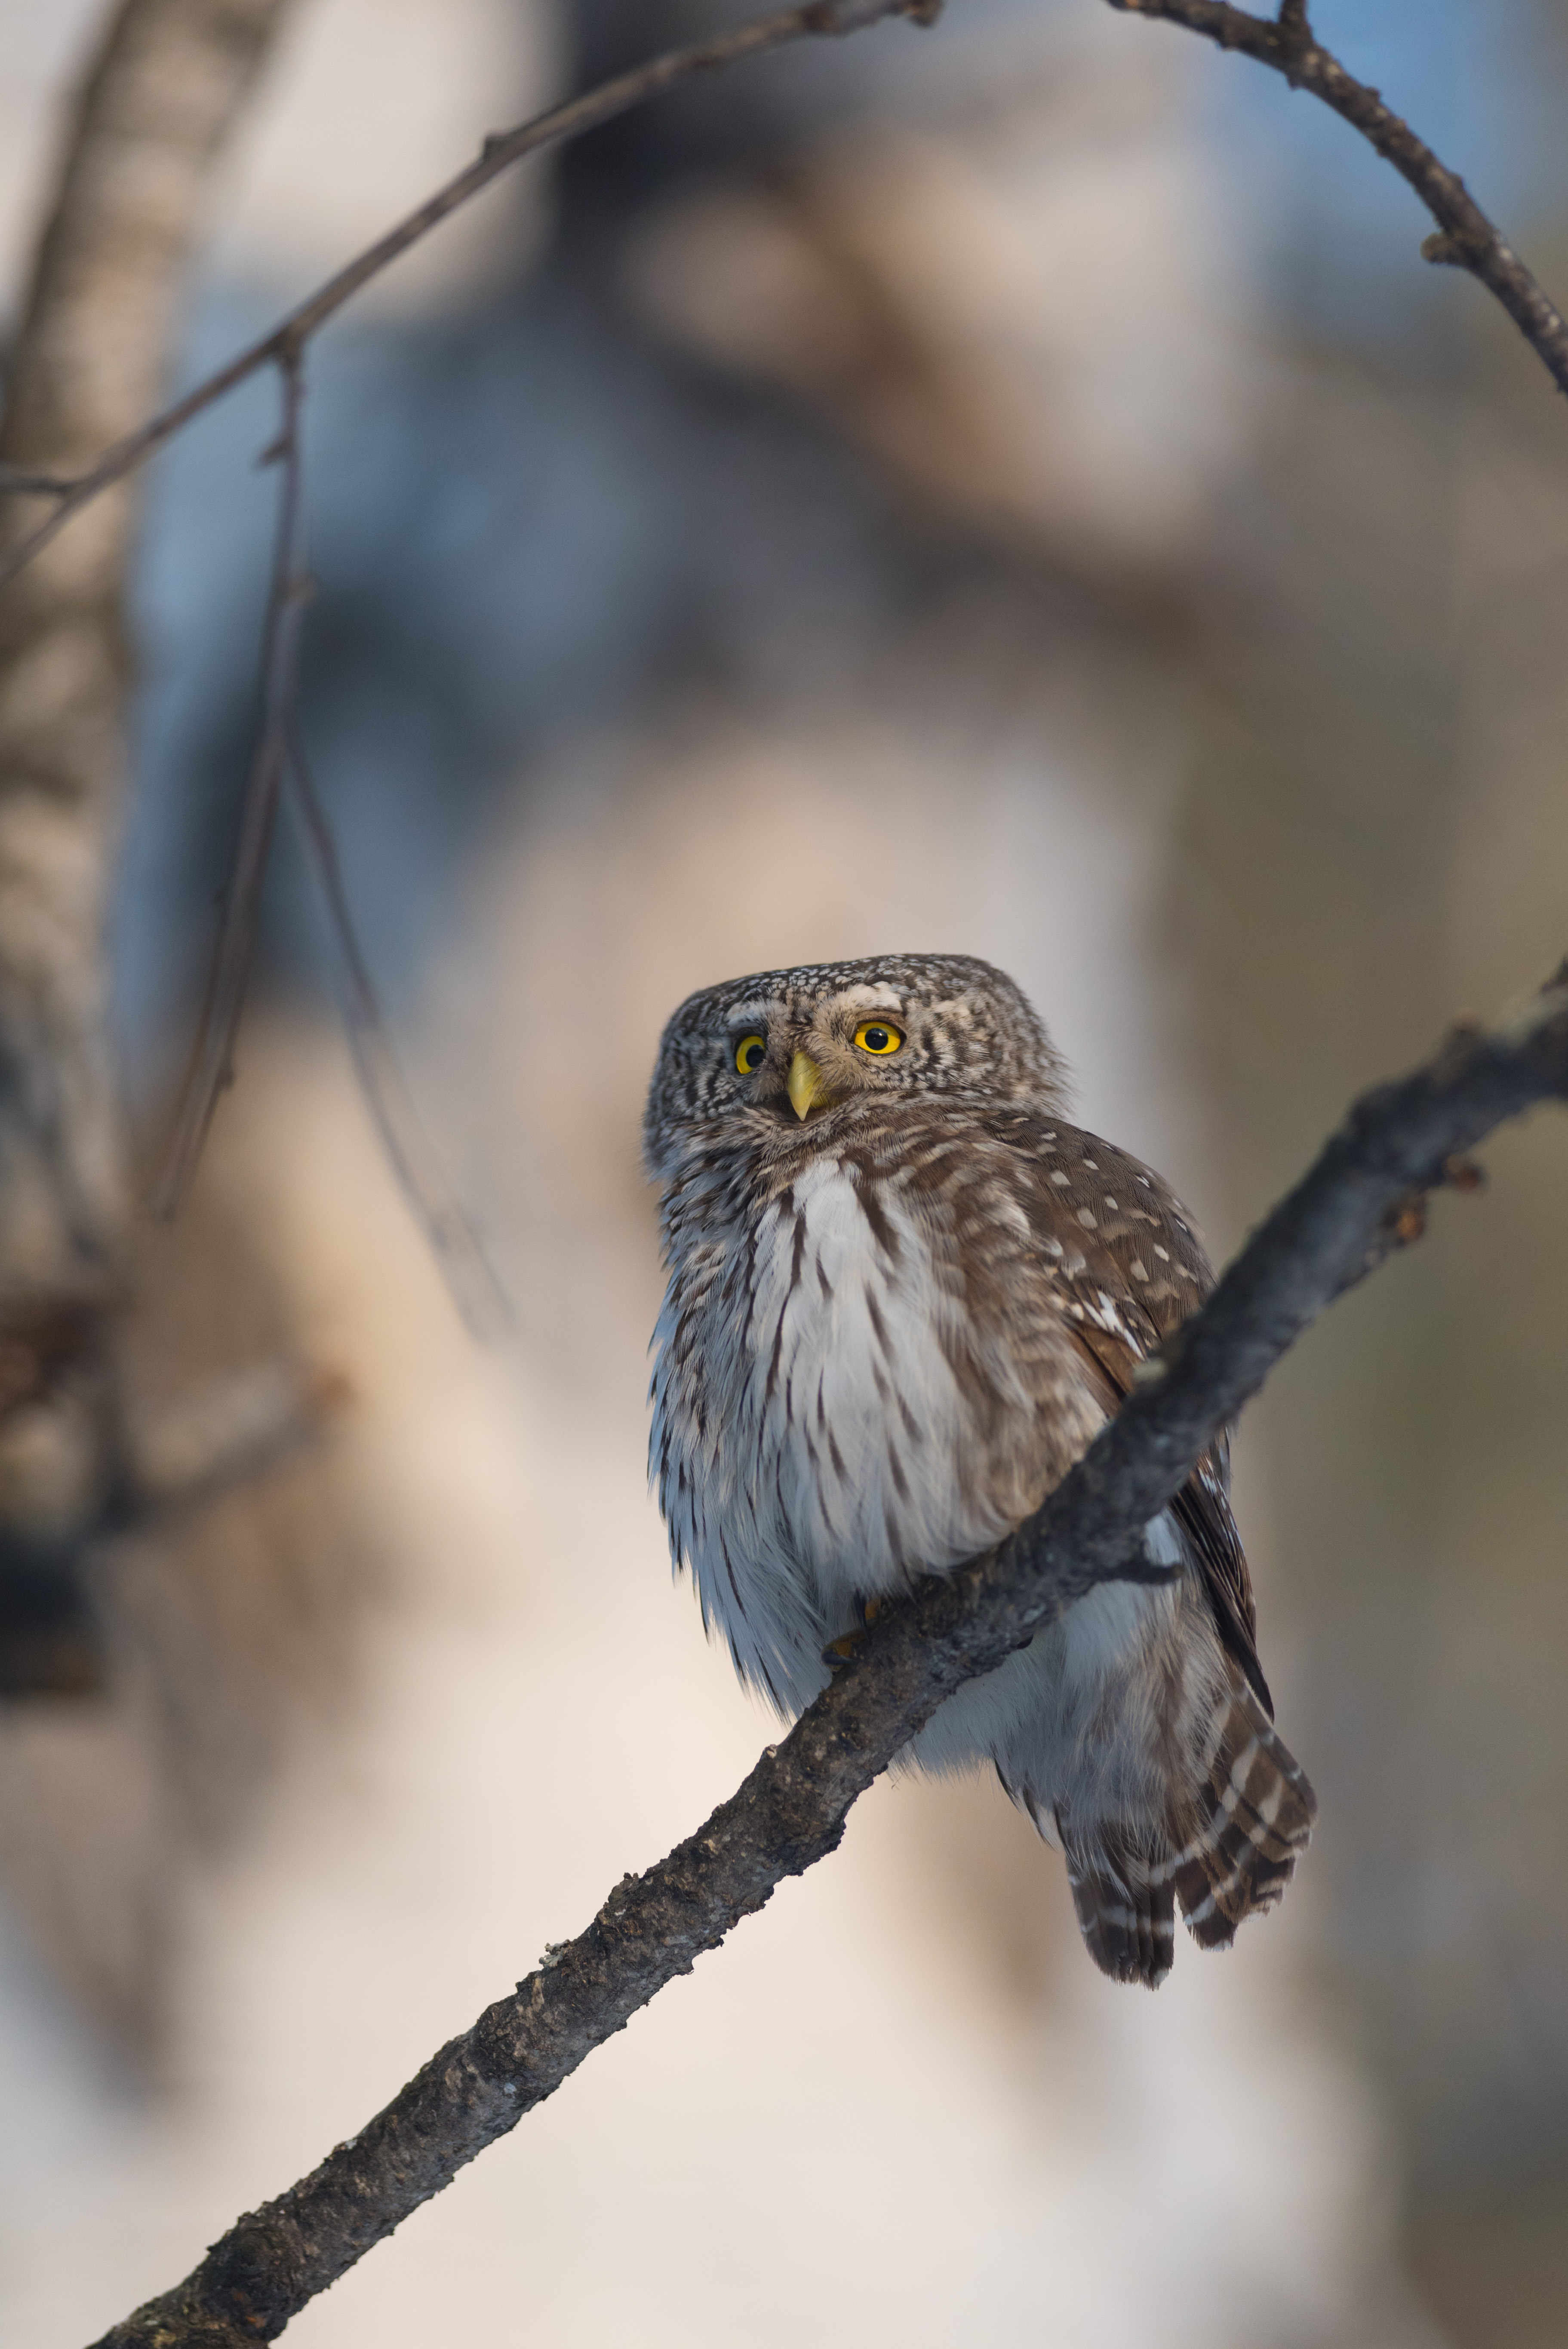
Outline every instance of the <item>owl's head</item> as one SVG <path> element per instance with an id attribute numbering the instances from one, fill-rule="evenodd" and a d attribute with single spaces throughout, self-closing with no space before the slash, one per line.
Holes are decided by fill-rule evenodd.
<path id="1" fill-rule="evenodd" d="M 704 989 L 683 1002 L 664 1032 L 645 1118 L 645 1157 L 653 1178 L 668 1177 L 691 1148 L 748 1139 L 755 1142 L 822 1121 L 823 1135 L 851 1120 L 856 1104 L 939 1098 L 985 1105 L 1029 1105 L 1054 1112 L 1063 1107 L 1064 1068 L 1033 1009 L 1010 978 L 981 960 L 963 956 L 908 955 L 759 973 Z"/>

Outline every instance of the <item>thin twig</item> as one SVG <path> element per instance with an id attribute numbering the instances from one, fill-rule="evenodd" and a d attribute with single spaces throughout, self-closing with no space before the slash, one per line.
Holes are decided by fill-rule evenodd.
<path id="1" fill-rule="evenodd" d="M 272 585 L 263 633 L 262 725 L 246 786 L 239 834 L 196 1039 L 170 1154 L 152 1197 L 156 1214 L 173 1215 L 188 1194 L 221 1094 L 232 1081 L 234 1054 L 259 923 L 261 897 L 280 794 L 291 782 L 307 857 L 322 894 L 351 1053 L 362 1089 L 393 1170 L 468 1326 L 478 1336 L 493 1341 L 511 1327 L 511 1309 L 471 1223 L 441 1178 L 408 1092 L 353 924 L 333 834 L 304 751 L 298 712 L 301 633 L 312 586 L 304 560 L 302 356 L 291 347 L 278 362 L 283 393 L 282 429 L 263 460 L 280 465 L 279 511 Z"/>
<path id="2" fill-rule="evenodd" d="M 415 1107 L 353 923 L 335 839 L 304 748 L 296 710 L 289 723 L 288 780 L 308 858 L 322 896 L 338 975 L 338 989 L 346 1035 L 362 1092 L 399 1185 L 439 1266 L 464 1320 L 477 1337 L 495 1340 L 513 1326 L 511 1307 L 469 1218 L 442 1179 Z"/>
<path id="3" fill-rule="evenodd" d="M 686 80 L 809 37 L 847 35 L 897 15 L 927 24 L 934 21 L 940 0 L 806 0 L 698 42 L 671 50 L 512 129 L 486 139 L 479 158 L 284 316 L 273 329 L 139 428 L 109 448 L 90 470 L 67 487 L 57 510 L 0 562 L 0 585 L 20 570 L 88 502 L 148 460 L 198 415 L 258 371 L 294 355 L 362 288 L 458 209 L 524 158 L 583 135 Z"/>
<path id="4" fill-rule="evenodd" d="M 154 1213 L 170 1216 L 188 1195 L 221 1094 L 232 1081 L 234 1055 L 259 924 L 261 899 L 280 794 L 291 781 L 307 855 L 323 896 L 352 1059 L 389 1162 L 466 1323 L 479 1338 L 496 1340 L 512 1326 L 510 1306 L 469 1220 L 441 1178 L 411 1100 L 353 925 L 334 838 L 304 753 L 298 712 L 301 635 L 313 585 L 305 567 L 302 353 L 291 343 L 277 361 L 284 401 L 280 432 L 263 460 L 280 466 L 279 508 L 272 585 L 263 633 L 262 725 L 244 793 L 240 829 L 196 1040 L 168 1159 L 153 1195 Z"/>
<path id="5" fill-rule="evenodd" d="M 1108 0 L 1112 8 L 1181 26 L 1277 70 L 1295 87 L 1309 91 L 1354 126 L 1405 179 L 1439 224 L 1420 247 L 1426 260 L 1466 269 L 1496 297 L 1548 370 L 1560 391 L 1568 392 L 1568 326 L 1532 274 L 1463 184 L 1371 88 L 1355 79 L 1311 32 L 1305 0 L 1283 0 L 1277 21 L 1259 18 L 1222 0 Z"/>
<path id="6" fill-rule="evenodd" d="M 304 608 L 312 588 L 304 563 L 301 415 L 304 394 L 303 357 L 291 343 L 276 357 L 282 394 L 281 433 L 265 459 L 280 465 L 279 505 L 272 585 L 263 635 L 261 730 L 243 796 L 239 836 L 191 1063 L 182 1092 L 173 1142 L 152 1198 L 153 1212 L 166 1218 L 177 1211 L 188 1192 L 219 1097 L 232 1081 L 234 1046 L 253 956 L 261 889 L 289 750 L 289 726 L 297 694 L 299 648 Z"/>
<path id="7" fill-rule="evenodd" d="M 882 1613 L 853 1658 L 778 1747 L 769 1747 L 737 1794 L 657 1867 L 616 1887 L 584 1933 L 558 1948 L 464 2034 L 448 2044 L 382 2112 L 294 2188 L 236 2223 L 186 2281 L 103 2335 L 96 2349 L 225 2349 L 277 2336 L 294 2314 L 542 2099 L 663 1987 L 768 1899 L 775 1887 L 836 1847 L 850 1807 L 955 1687 L 998 1664 L 1097 1582 L 1115 1578 L 1150 1517 L 1172 1498 L 1202 1454 L 1313 1318 L 1402 1243 L 1409 1202 L 1449 1180 L 1448 1170 L 1498 1124 L 1547 1098 L 1568 1100 L 1568 970 L 1496 1032 L 1459 1029 L 1411 1075 L 1364 1095 L 1298 1186 L 1278 1206 L 1164 1355 L 1164 1374 L 1145 1382 L 1029 1524 L 993 1552 Z"/>

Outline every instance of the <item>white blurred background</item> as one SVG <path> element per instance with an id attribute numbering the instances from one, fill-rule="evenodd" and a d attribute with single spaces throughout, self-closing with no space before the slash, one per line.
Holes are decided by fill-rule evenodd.
<path id="1" fill-rule="evenodd" d="M 644 1472 L 645 1352 L 660 1278 L 636 1151 L 642 1091 L 663 1019 L 689 988 L 750 968 L 906 947 L 979 952 L 1025 984 L 1076 1069 L 1081 1115 L 1167 1171 L 1225 1252 L 1303 1161 L 1353 1090 L 1546 971 L 1568 944 L 1560 626 L 1568 605 L 1567 423 L 1470 285 L 1419 270 L 1418 210 L 1334 122 L 1235 61 L 1082 0 L 954 0 L 946 21 L 766 62 L 660 105 L 472 207 L 317 347 L 307 440 L 313 568 L 305 720 L 364 936 L 435 1142 L 517 1305 L 516 1341 L 488 1352 L 465 1335 L 376 1145 L 327 1005 L 310 902 L 283 843 L 258 1000 L 190 1216 L 140 1242 L 140 1372 L 153 1392 L 272 1332 L 347 1376 L 354 1398 L 321 1457 L 110 1566 L 119 1671 L 112 1698 L 0 1712 L 0 2337 L 17 2349 L 68 2349 L 184 2271 L 238 2210 L 281 2189 L 734 1785 L 769 1733 L 671 1580 Z M 1282 1723 L 1324 1795 L 1321 1836 L 1284 1911 L 1150 1998 L 1102 1983 L 1080 1952 L 1059 1868 L 990 1785 L 879 1786 L 844 1841 L 289 2330 L 301 2343 L 1060 2344 L 1062 2349 L 1542 2349 L 1560 2340 L 1568 2116 L 1563 1947 L 1563 1134 L 1545 1124 L 1498 1144 L 1489 1200 L 1439 1207 L 1433 1238 L 1307 1342 L 1241 1441 L 1241 1499 Z M 517 118 L 705 20 L 674 0 L 304 0 L 228 163 L 178 371 L 193 378 Z M 139 576 L 138 786 L 119 903 L 120 1020 L 129 1101 L 150 1145 L 187 1041 L 249 740 L 272 491 L 264 385 L 202 420 L 155 474 Z M 1568 188 L 1546 128 L 1568 61 L 1547 5 L 1326 6 L 1322 32 L 1422 125 L 1551 279 L 1568 259 Z M 65 101 L 99 0 L 12 0 L 0 22 L 0 263 L 13 304 Z"/>

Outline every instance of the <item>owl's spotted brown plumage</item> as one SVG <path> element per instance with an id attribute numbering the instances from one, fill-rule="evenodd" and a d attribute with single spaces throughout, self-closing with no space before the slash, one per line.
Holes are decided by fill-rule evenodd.
<path id="1" fill-rule="evenodd" d="M 1213 1277 L 1187 1213 L 1151 1171 L 1065 1119 L 1062 1067 L 1030 1006 L 1006 976 L 968 957 L 896 957 L 754 975 L 692 996 L 666 1027 L 645 1119 L 646 1164 L 661 1187 L 669 1286 L 655 1333 L 652 1465 L 676 1563 L 692 1569 L 707 1625 L 723 1630 L 739 1671 L 789 1715 L 825 1685 L 824 1649 L 854 1630 L 870 1601 L 976 1555 L 1032 1513 L 1129 1392 L 1137 1365 L 1206 1293 Z M 1101 1585 L 995 1673 L 955 1692 L 913 1744 L 913 1758 L 938 1770 L 991 1759 L 1007 1793 L 1063 1852 L 1090 1954 L 1113 1977 L 1158 1983 L 1171 1964 L 1175 1900 L 1202 1945 L 1228 1945 L 1237 1921 L 1275 1902 L 1310 1832 L 1315 1798 L 1272 1726 L 1247 1568 L 1230 1509 L 1228 1450 L 1219 1443 L 1145 1537 L 1169 1581 Z"/>

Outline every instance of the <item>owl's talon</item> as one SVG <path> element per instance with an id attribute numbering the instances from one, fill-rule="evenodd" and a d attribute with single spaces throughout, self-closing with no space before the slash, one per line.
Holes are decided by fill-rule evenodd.
<path id="1" fill-rule="evenodd" d="M 821 1651 L 821 1660 L 832 1669 L 850 1660 L 863 1642 L 866 1630 L 878 1618 L 882 1609 L 883 1601 L 875 1596 L 855 1601 L 861 1619 L 861 1627 L 829 1643 Z"/>

